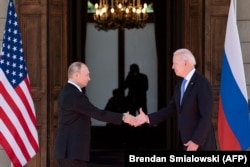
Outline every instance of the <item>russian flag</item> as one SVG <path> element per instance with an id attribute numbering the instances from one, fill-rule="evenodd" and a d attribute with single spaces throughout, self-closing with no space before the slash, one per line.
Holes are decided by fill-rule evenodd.
<path id="1" fill-rule="evenodd" d="M 227 23 L 226 34 L 224 47 L 224 53 L 222 63 L 222 68 L 220 88 L 219 108 L 218 115 L 218 139 L 220 150 L 247 150 L 250 146 L 250 126 L 248 104 L 248 99 L 246 85 L 242 56 L 240 43 L 236 21 L 236 18 L 233 0 L 231 0 Z"/>

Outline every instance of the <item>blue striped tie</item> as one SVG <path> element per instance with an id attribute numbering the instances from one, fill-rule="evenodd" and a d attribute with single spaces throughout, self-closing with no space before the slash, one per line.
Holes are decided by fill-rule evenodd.
<path id="1" fill-rule="evenodd" d="M 181 87 L 181 91 L 180 104 L 182 103 L 182 99 L 185 91 L 185 85 L 187 80 L 185 79 L 183 79 Z"/>

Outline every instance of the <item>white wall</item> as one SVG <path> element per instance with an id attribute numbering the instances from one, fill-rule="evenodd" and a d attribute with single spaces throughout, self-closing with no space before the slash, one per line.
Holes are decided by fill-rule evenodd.
<path id="1" fill-rule="evenodd" d="M 105 33 L 94 28 L 94 24 L 87 24 L 86 48 L 86 63 L 89 68 L 91 81 L 89 83 L 86 89 L 86 93 L 90 101 L 97 107 L 103 110 L 108 100 L 112 95 L 113 89 L 118 87 L 118 64 L 117 66 L 118 59 L 117 55 L 118 51 L 118 40 L 117 31 L 110 31 Z M 92 119 L 92 123 L 95 125 L 106 125 L 106 123 L 98 121 Z"/>
<path id="2" fill-rule="evenodd" d="M 94 28 L 94 23 L 89 23 L 87 27 L 86 52 L 86 63 L 89 67 L 91 80 L 89 84 L 86 89 L 86 93 L 92 103 L 103 110 L 108 100 L 112 95 L 112 90 L 118 87 L 118 30 L 111 30 L 107 32 L 103 31 L 99 31 Z M 128 72 L 130 64 L 136 63 L 140 66 L 140 71 L 148 76 L 149 84 L 149 89 L 147 95 L 147 99 L 148 113 L 156 111 L 157 107 L 157 83 L 156 50 L 154 34 L 154 24 L 149 24 L 143 29 L 133 29 L 129 30 L 125 29 L 125 73 L 125 78 Z M 92 119 L 92 124 L 96 126 L 103 126 L 107 124 L 102 122 Z"/>

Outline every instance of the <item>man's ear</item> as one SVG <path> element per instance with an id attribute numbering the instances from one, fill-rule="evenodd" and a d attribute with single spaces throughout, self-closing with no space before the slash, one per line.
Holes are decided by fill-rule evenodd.
<path id="1" fill-rule="evenodd" d="M 188 63 L 185 59 L 184 65 L 187 66 L 188 64 Z"/>
<path id="2" fill-rule="evenodd" d="M 74 77 L 76 78 L 80 75 L 77 73 L 78 72 L 74 73 Z"/>

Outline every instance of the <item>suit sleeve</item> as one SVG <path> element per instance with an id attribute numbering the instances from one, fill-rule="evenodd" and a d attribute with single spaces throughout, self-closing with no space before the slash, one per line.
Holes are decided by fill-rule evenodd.
<path id="1" fill-rule="evenodd" d="M 79 92 L 76 96 L 77 97 L 67 98 L 67 99 L 72 102 L 68 102 L 70 108 L 71 107 L 72 107 L 72 111 L 78 112 L 80 114 L 91 117 L 100 121 L 102 121 L 117 124 L 121 124 L 122 120 L 123 114 L 119 113 L 117 113 L 105 110 L 102 110 L 94 106 L 89 100 L 85 94 Z"/>
<path id="2" fill-rule="evenodd" d="M 174 96 L 171 101 L 169 103 L 167 107 L 163 108 L 156 112 L 152 113 L 148 115 L 149 119 L 150 125 L 156 125 L 160 123 L 173 116 L 176 111 L 175 103 L 174 100 Z"/>

